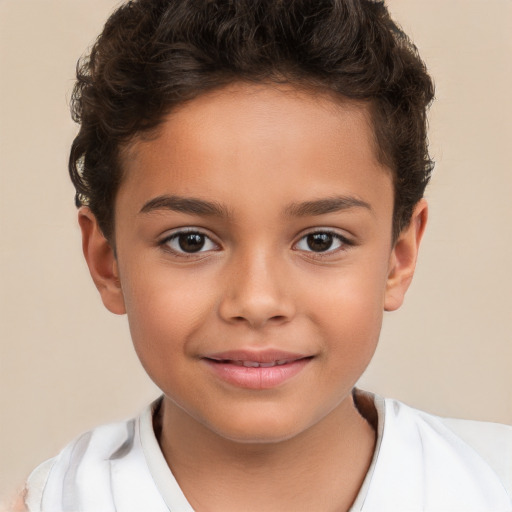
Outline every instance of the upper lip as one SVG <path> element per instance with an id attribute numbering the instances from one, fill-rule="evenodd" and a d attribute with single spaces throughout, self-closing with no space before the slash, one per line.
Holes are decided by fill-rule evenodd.
<path id="1" fill-rule="evenodd" d="M 256 350 L 245 350 L 233 350 L 214 353 L 203 356 L 206 359 L 217 361 L 233 361 L 248 362 L 265 363 L 290 362 L 310 357 L 313 357 L 308 354 L 295 353 L 279 350 L 275 350 L 271 349 L 255 351 Z"/>

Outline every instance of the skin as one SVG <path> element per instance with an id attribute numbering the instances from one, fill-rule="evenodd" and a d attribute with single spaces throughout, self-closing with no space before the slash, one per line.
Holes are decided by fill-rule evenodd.
<path id="1" fill-rule="evenodd" d="M 410 283 L 428 211 L 424 199 L 417 204 L 409 227 L 392 243 L 393 188 L 391 171 L 378 161 L 367 106 L 285 86 L 235 84 L 192 100 L 168 116 L 154 137 L 136 140 L 124 153 L 124 176 L 115 203 L 115 249 L 103 236 L 91 211 L 83 207 L 79 214 L 85 258 L 106 307 L 115 314 L 127 313 L 135 350 L 149 375 L 164 393 L 160 441 L 162 452 L 195 511 L 347 510 L 357 494 L 373 455 L 375 433 L 353 404 L 351 390 L 374 354 L 381 327 L 383 311 L 398 309 Z M 248 389 L 225 382 L 204 362 L 209 354 L 238 349 L 287 351 L 308 356 L 307 363 L 296 375 L 277 386 L 266 389 Z M 185 228 L 206 236 L 203 249 L 195 253 L 183 253 L 176 234 Z M 169 196 L 212 202 L 221 212 L 195 210 L 170 203 Z M 312 250 L 310 234 L 332 232 L 332 244 L 323 252 Z"/>
<path id="2" fill-rule="evenodd" d="M 24 490 L 17 495 L 12 503 L 7 504 L 3 503 L 0 503 L 0 512 L 29 512 L 25 504 L 26 490 Z"/>

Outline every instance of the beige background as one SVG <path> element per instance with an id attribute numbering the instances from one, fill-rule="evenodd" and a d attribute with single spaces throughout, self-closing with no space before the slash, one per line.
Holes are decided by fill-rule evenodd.
<path id="1" fill-rule="evenodd" d="M 158 393 L 139 366 L 131 346 L 125 319 L 108 314 L 103 308 L 82 261 L 71 186 L 66 175 L 67 152 L 76 129 L 69 117 L 67 106 L 77 58 L 94 39 L 116 2 L 109 0 L 0 0 L 0 409 L 2 413 L 0 443 L 0 496 L 12 491 L 38 462 L 56 453 L 70 439 L 92 426 L 134 414 Z M 512 106 L 512 0 L 389 0 L 390 9 L 416 42 L 437 83 L 437 102 L 431 113 L 431 148 L 438 165 L 428 193 L 432 213 L 415 280 L 403 310 L 386 316 L 380 348 L 361 385 L 438 414 L 512 423 L 512 227 L 512 168 L 510 159 Z"/>

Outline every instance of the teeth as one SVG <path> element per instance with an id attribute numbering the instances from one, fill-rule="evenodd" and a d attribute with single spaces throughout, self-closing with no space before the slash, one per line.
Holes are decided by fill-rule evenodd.
<path id="1" fill-rule="evenodd" d="M 261 367 L 265 368 L 284 365 L 291 362 L 288 360 L 279 360 L 268 362 L 249 361 L 243 360 L 224 360 L 223 359 L 224 363 L 229 363 L 237 366 L 241 366 L 251 368 L 256 368 Z M 217 361 L 222 362 L 222 359 Z"/>
<path id="2" fill-rule="evenodd" d="M 289 361 L 285 360 L 281 360 L 277 361 L 268 362 L 246 361 L 233 361 L 234 364 L 252 368 L 262 367 L 264 368 L 273 367 L 277 365 L 283 365 L 287 363 Z"/>
<path id="3" fill-rule="evenodd" d="M 245 367 L 259 367 L 260 365 L 260 363 L 252 361 L 242 361 L 242 365 Z"/>

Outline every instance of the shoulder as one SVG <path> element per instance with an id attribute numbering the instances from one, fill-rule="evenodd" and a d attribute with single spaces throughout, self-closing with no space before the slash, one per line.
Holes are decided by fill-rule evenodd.
<path id="1" fill-rule="evenodd" d="M 411 459 L 415 456 L 425 479 L 432 483 L 432 487 L 442 488 L 444 479 L 454 489 L 464 482 L 461 488 L 473 487 L 465 492 L 468 496 L 474 494 L 474 500 L 485 500 L 487 495 L 503 495 L 503 501 L 512 507 L 512 427 L 494 423 L 468 420 L 444 418 L 415 409 L 395 400 L 385 398 L 385 428 L 384 436 L 388 435 L 388 446 L 393 446 L 399 454 L 398 443 L 393 443 L 393 438 L 400 439 L 401 445 L 405 446 Z"/>
<path id="2" fill-rule="evenodd" d="M 26 503 L 30 512 L 94 512 L 112 510 L 127 512 L 166 512 L 170 510 L 193 511 L 170 470 L 161 451 L 153 429 L 153 413 L 159 406 L 160 398 L 143 410 L 137 418 L 96 428 L 80 436 L 70 443 L 56 456 L 35 469 L 28 480 Z"/>
<path id="3" fill-rule="evenodd" d="M 408 406 L 395 400 L 386 399 L 388 406 L 388 415 L 391 409 L 395 417 L 406 416 L 413 420 L 415 425 L 421 425 L 434 431 L 439 438 L 451 445 L 462 446 L 475 452 L 480 457 L 497 473 L 512 495 L 512 426 L 508 425 L 489 422 L 441 417 Z"/>
<path id="4" fill-rule="evenodd" d="M 81 435 L 71 442 L 55 457 L 44 462 L 33 471 L 26 482 L 27 494 L 25 499 L 27 506 L 31 512 L 38 512 L 42 510 L 82 510 L 83 488 L 85 484 L 89 492 L 105 498 L 110 494 L 111 475 L 113 462 L 132 452 L 137 441 L 136 436 L 137 419 L 130 420 L 101 426 Z"/>
<path id="5" fill-rule="evenodd" d="M 512 428 L 504 425 L 472 421 L 445 419 L 408 406 L 398 401 L 372 395 L 378 418 L 378 438 L 372 472 L 368 479 L 367 491 L 362 509 L 366 512 L 388 512 L 425 510 L 438 512 L 444 510 L 475 512 L 490 510 L 497 512 L 510 512 L 512 508 L 512 453 L 509 448 L 512 438 Z"/>
<path id="6" fill-rule="evenodd" d="M 459 438 L 474 450 L 492 469 L 499 477 L 507 491 L 512 497 L 512 426 L 501 424 L 488 422 L 458 419 L 448 418 L 438 418 L 440 422 L 444 425 Z"/>

